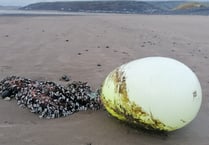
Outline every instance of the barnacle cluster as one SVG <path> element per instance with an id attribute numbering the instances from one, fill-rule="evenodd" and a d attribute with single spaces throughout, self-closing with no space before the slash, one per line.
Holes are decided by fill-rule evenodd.
<path id="1" fill-rule="evenodd" d="M 13 98 L 17 99 L 17 104 L 22 107 L 26 107 L 32 112 L 38 114 L 40 118 L 48 118 L 48 119 L 61 117 L 70 115 L 78 111 L 90 109 L 91 110 L 96 110 L 100 109 L 100 105 L 99 94 L 98 92 L 93 92 L 90 87 L 86 82 L 77 82 L 75 81 L 70 83 L 66 86 L 58 85 L 56 83 L 48 81 L 43 81 L 33 80 L 21 77 L 16 76 L 12 76 L 4 79 L 0 82 L 0 95 L 3 99 L 6 98 L 12 99 Z"/>

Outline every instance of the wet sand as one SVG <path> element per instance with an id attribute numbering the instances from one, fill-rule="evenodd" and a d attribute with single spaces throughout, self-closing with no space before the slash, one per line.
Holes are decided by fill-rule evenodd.
<path id="1" fill-rule="evenodd" d="M 188 65 L 197 75 L 201 83 L 203 94 L 203 102 L 199 113 L 195 120 L 187 126 L 179 130 L 168 134 L 168 136 L 155 135 L 136 130 L 129 127 L 110 117 L 103 109 L 99 111 L 93 112 L 89 111 L 76 113 L 68 117 L 53 120 L 39 119 L 37 115 L 30 113 L 27 109 L 19 108 L 15 100 L 8 102 L 0 99 L 0 144 L 5 145 L 93 145 L 149 145 L 153 144 L 160 145 L 208 145 L 209 139 L 209 69 L 209 30 L 208 28 L 209 20 L 207 16 L 161 16 L 127 15 L 98 14 L 96 15 L 75 16 L 25 17 L 0 17 L 0 79 L 12 75 L 27 77 L 33 79 L 48 80 L 64 84 L 58 80 L 64 74 L 69 75 L 74 80 L 86 81 L 95 89 L 99 87 L 108 73 L 116 67 L 122 64 L 135 59 L 151 56 L 161 56 L 174 58 Z"/>

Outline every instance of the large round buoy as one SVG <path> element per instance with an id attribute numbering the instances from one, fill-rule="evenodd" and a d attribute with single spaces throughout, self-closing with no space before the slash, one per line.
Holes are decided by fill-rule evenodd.
<path id="1" fill-rule="evenodd" d="M 119 119 L 146 129 L 164 131 L 172 131 L 183 127 L 192 121 L 196 116 L 199 110 L 201 105 L 202 97 L 201 87 L 198 79 L 191 69 L 182 63 L 176 60 L 170 58 L 158 57 L 149 57 L 140 59 L 130 62 L 119 67 L 112 71 L 106 78 L 103 84 L 101 94 L 101 99 L 107 111 L 113 116 Z"/>

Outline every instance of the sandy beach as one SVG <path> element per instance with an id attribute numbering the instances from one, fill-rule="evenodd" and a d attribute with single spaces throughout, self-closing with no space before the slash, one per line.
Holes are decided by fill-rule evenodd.
<path id="1" fill-rule="evenodd" d="M 89 14 L 91 15 L 53 16 L 48 16 L 25 17 L 17 16 L 13 17 L 5 16 L 0 16 L 0 80 L 7 76 L 14 75 L 41 80 L 48 80 L 63 84 L 59 79 L 63 74 L 69 75 L 73 80 L 87 81 L 94 89 L 99 88 L 108 73 L 118 66 L 135 59 L 152 56 L 161 56 L 174 58 L 184 63 L 188 66 L 195 72 L 199 79 L 202 87 L 203 97 L 203 102 L 199 114 L 190 124 L 183 128 L 174 132 L 168 134 L 168 136 L 155 135 L 136 130 L 123 124 L 109 116 L 105 110 L 81 112 L 62 118 L 49 120 L 45 119 L 39 119 L 37 115 L 31 113 L 26 109 L 18 107 L 15 100 L 9 101 L 0 100 L 0 145 L 153 145 L 208 145 L 209 139 L 209 64 L 209 30 L 208 28 L 209 20 L 207 16 L 201 16 L 137 15 L 103 14 Z"/>

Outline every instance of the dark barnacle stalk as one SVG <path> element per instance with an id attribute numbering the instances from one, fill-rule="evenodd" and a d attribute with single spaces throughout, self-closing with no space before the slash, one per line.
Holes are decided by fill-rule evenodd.
<path id="1" fill-rule="evenodd" d="M 15 76 L 11 76 L 4 79 L 0 82 L 0 95 L 3 99 L 6 97 L 13 98 L 15 97 L 18 105 L 28 108 L 32 112 L 38 114 L 40 118 L 56 118 L 70 115 L 78 111 L 90 109 L 92 110 L 96 110 L 100 109 L 100 105 L 99 94 L 98 92 L 93 92 L 90 87 L 86 82 L 80 82 L 73 81 L 75 82 L 70 83 L 66 86 L 57 85 L 56 83 L 47 81 L 42 81 L 32 80 Z"/>

